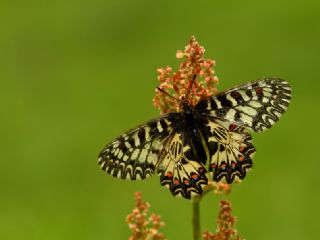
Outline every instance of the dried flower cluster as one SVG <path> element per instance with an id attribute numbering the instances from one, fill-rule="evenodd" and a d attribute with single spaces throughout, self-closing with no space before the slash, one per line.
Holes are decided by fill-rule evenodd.
<path id="1" fill-rule="evenodd" d="M 227 183 L 221 182 L 209 181 L 208 183 L 208 187 L 212 188 L 214 190 L 214 194 L 219 195 L 224 194 L 226 195 L 230 193 L 231 191 L 231 185 Z"/>
<path id="2" fill-rule="evenodd" d="M 179 101 L 175 100 L 177 99 L 181 100 L 185 97 L 191 86 L 192 81 L 195 75 L 197 78 L 191 89 L 187 100 L 190 105 L 194 106 L 202 99 L 217 93 L 217 87 L 218 79 L 215 75 L 213 68 L 215 65 L 215 60 L 205 59 L 204 56 L 205 49 L 197 42 L 194 36 L 192 36 L 184 51 L 181 50 L 177 51 L 176 56 L 179 60 L 184 58 L 184 61 L 180 63 L 179 69 L 173 73 L 171 67 L 159 68 L 158 71 L 159 88 L 170 94 L 173 98 L 158 90 L 156 92 L 153 102 L 155 107 L 159 109 L 161 113 L 165 113 L 175 111 L 181 111 Z"/>
<path id="3" fill-rule="evenodd" d="M 207 231 L 203 233 L 203 239 L 206 240 L 239 240 L 241 239 L 236 229 L 235 230 L 236 219 L 235 217 L 231 215 L 232 210 L 230 202 L 226 201 L 221 201 L 220 204 L 220 210 L 217 221 L 217 228 L 216 233 L 211 233 Z"/>
<path id="4" fill-rule="evenodd" d="M 142 198 L 141 192 L 135 192 L 135 207 L 132 211 L 127 217 L 126 220 L 132 233 L 128 240 L 164 240 L 166 239 L 162 232 L 160 234 L 159 229 L 165 224 L 161 220 L 160 216 L 153 213 L 148 218 L 148 212 L 150 207 L 149 203 L 143 201 Z"/>

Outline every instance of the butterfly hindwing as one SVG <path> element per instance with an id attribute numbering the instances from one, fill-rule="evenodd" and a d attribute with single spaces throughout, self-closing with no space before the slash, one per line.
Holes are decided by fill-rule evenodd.
<path id="1" fill-rule="evenodd" d="M 123 134 L 105 147 L 100 154 L 98 161 L 102 169 L 111 175 L 118 178 L 135 180 L 138 179 L 143 179 L 152 175 L 154 172 L 159 162 L 159 153 L 162 149 L 164 140 L 172 131 L 171 123 L 166 116 L 151 121 Z"/>
<path id="2" fill-rule="evenodd" d="M 246 175 L 246 171 L 252 167 L 252 159 L 255 149 L 251 141 L 251 137 L 247 130 L 242 127 L 215 119 L 211 118 L 206 120 L 205 126 L 202 132 L 208 150 L 209 162 L 208 170 L 212 175 L 214 181 L 224 180 L 228 183 L 231 183 L 238 179 L 243 179 Z"/>
<path id="3" fill-rule="evenodd" d="M 265 79 L 254 81 L 231 89 L 220 93 L 219 94 L 208 99 L 204 99 L 197 104 L 196 108 L 200 113 L 243 126 L 257 132 L 263 131 L 271 127 L 274 123 L 278 121 L 279 117 L 284 113 L 288 106 L 291 98 L 291 88 L 288 82 L 284 80 L 276 78 L 265 78 Z"/>
<path id="4" fill-rule="evenodd" d="M 190 143 L 191 140 L 187 134 L 183 132 L 174 132 L 171 138 L 167 139 L 161 154 L 161 162 L 158 168 L 158 172 L 160 175 L 160 179 L 161 185 L 168 187 L 174 196 L 179 195 L 183 196 L 185 198 L 190 199 L 194 195 L 201 195 L 203 186 L 209 184 L 206 175 L 205 176 L 206 171 L 204 167 L 201 162 L 194 160 L 198 158 L 197 157 Z"/>

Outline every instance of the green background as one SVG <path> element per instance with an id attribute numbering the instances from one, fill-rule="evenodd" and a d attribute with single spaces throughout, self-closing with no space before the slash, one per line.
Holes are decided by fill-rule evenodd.
<path id="1" fill-rule="evenodd" d="M 159 115 L 151 103 L 157 83 L 156 68 L 168 65 L 176 68 L 179 62 L 175 57 L 176 50 L 184 48 L 191 35 L 195 35 L 197 39 L 206 49 L 206 57 L 217 60 L 216 72 L 220 80 L 219 90 L 265 76 L 279 76 L 289 81 L 293 89 L 293 98 L 288 111 L 270 131 L 253 135 L 257 153 L 254 159 L 254 167 L 242 184 L 234 186 L 230 196 L 235 214 L 238 218 L 237 228 L 241 236 L 249 239 L 314 239 L 318 237 L 319 223 L 319 122 L 320 110 L 319 106 L 320 2 L 315 0 L 225 1 L 210 0 L 190 1 L 152 1 L 143 0 L 91 1 L 59 0 L 55 1 L 0 1 L 0 105 L 1 109 L 0 222 L 0 239 L 127 239 L 130 233 L 124 219 L 134 206 L 133 193 L 142 190 L 144 199 L 151 203 L 151 210 L 161 215 L 166 224 L 163 231 L 169 239 L 192 239 L 191 216 L 191 201 L 172 197 L 169 191 L 160 186 L 158 177 L 142 181 L 131 182 L 112 178 L 100 170 L 97 164 L 97 155 L 106 143 L 130 128 Z M 202 228 L 214 231 L 219 199 L 224 199 L 211 194 L 202 201 L 201 208 Z"/>

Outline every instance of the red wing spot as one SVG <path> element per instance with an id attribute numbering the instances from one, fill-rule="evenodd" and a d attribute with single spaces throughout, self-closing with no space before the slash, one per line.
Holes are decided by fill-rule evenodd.
<path id="1" fill-rule="evenodd" d="M 244 152 L 245 148 L 246 147 L 240 147 L 239 150 L 240 152 Z"/>
<path id="2" fill-rule="evenodd" d="M 209 166 L 214 169 L 215 167 L 216 169 L 216 163 L 215 165 L 214 163 Z"/>
<path id="3" fill-rule="evenodd" d="M 171 178 L 173 177 L 173 173 L 171 172 L 167 172 L 166 177 Z"/>
<path id="4" fill-rule="evenodd" d="M 191 176 L 191 178 L 195 179 L 195 180 L 199 178 L 199 174 L 193 173 Z"/>
<path id="5" fill-rule="evenodd" d="M 201 173 L 205 172 L 205 168 L 201 167 L 197 170 Z"/>
<path id="6" fill-rule="evenodd" d="M 239 155 L 238 158 L 239 161 L 243 161 L 245 159 L 243 155 Z"/>
<path id="7" fill-rule="evenodd" d="M 235 91 L 231 93 L 231 96 L 236 99 L 241 97 L 241 94 L 238 92 Z"/>
<path id="8" fill-rule="evenodd" d="M 175 185 L 179 185 L 180 181 L 177 179 L 175 179 L 174 182 Z"/>
<path id="9" fill-rule="evenodd" d="M 263 94 L 263 89 L 261 87 L 257 87 L 256 89 L 255 87 L 255 91 L 257 95 L 259 95 Z"/>
<path id="10" fill-rule="evenodd" d="M 237 164 L 235 162 L 231 162 L 233 163 L 231 164 L 233 169 L 235 168 Z"/>
<path id="11" fill-rule="evenodd" d="M 189 185 L 190 183 L 191 182 L 187 179 L 184 179 L 184 183 L 185 185 Z"/>
<path id="12" fill-rule="evenodd" d="M 221 164 L 221 169 L 225 169 L 226 168 L 226 164 Z"/>
<path id="13" fill-rule="evenodd" d="M 232 131 L 236 129 L 237 127 L 237 125 L 236 124 L 232 124 L 229 126 L 229 130 Z"/>

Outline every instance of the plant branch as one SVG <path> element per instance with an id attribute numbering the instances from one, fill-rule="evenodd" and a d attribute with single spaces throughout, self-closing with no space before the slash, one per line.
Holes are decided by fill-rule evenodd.
<path id="1" fill-rule="evenodd" d="M 196 240 L 201 240 L 201 235 L 200 216 L 200 202 L 203 197 L 209 192 L 215 188 L 213 185 L 209 184 L 204 188 L 202 195 L 196 196 L 192 198 L 192 204 L 193 214 L 192 218 L 193 232 L 193 239 Z"/>
<path id="2" fill-rule="evenodd" d="M 201 239 L 201 235 L 200 218 L 200 198 L 198 197 L 194 197 L 192 200 L 193 216 L 192 216 L 193 234 L 193 239 L 195 240 L 199 240 Z"/>
<path id="3" fill-rule="evenodd" d="M 204 187 L 203 192 L 201 195 L 195 196 L 192 198 L 192 209 L 193 217 L 192 215 L 193 235 L 193 239 L 196 240 L 201 240 L 202 238 L 201 234 L 200 217 L 200 202 L 203 197 L 210 192 L 214 190 L 216 194 L 219 194 L 223 192 L 227 194 L 230 190 L 230 186 L 227 184 L 217 183 L 213 182 L 209 182 L 207 186 Z"/>

